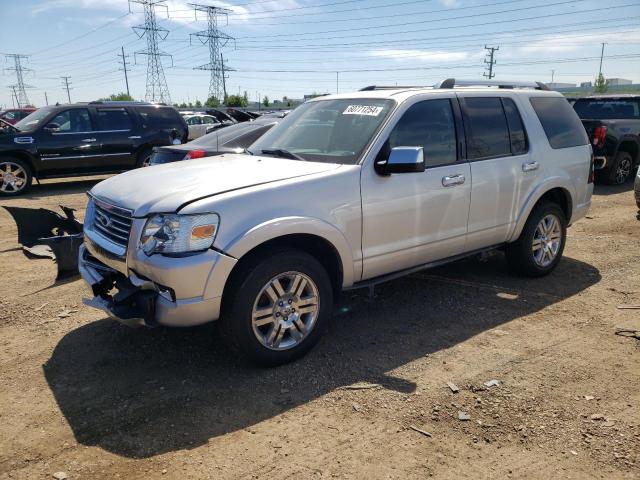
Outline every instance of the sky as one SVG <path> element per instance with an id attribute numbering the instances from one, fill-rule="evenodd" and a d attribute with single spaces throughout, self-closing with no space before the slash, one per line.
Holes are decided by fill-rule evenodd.
<path id="1" fill-rule="evenodd" d="M 249 98 L 301 98 L 304 94 L 354 91 L 367 85 L 429 85 L 446 78 L 480 79 L 485 71 L 485 46 L 496 46 L 495 79 L 535 81 L 576 83 L 594 80 L 598 72 L 602 42 L 606 42 L 602 70 L 607 78 L 622 77 L 640 84 L 640 0 L 222 0 L 165 0 L 166 8 L 156 7 L 158 24 L 169 31 L 158 47 L 170 56 L 163 57 L 164 70 L 172 102 L 179 103 L 207 99 L 210 72 L 193 68 L 209 63 L 208 48 L 190 35 L 206 28 L 206 16 L 196 16 L 190 2 L 229 8 L 228 18 L 219 18 L 219 30 L 236 39 L 223 48 L 225 64 L 235 70 L 228 72 L 227 89 L 230 94 L 247 91 Z M 30 103 L 40 106 L 68 100 L 60 77 L 70 76 L 72 101 L 90 101 L 126 90 L 124 74 L 118 62 L 122 46 L 128 56 L 130 92 L 135 99 L 145 99 L 146 57 L 135 53 L 146 49 L 146 38 L 139 38 L 132 27 L 144 23 L 141 5 L 122 0 L 0 0 L 0 107 L 13 105 L 10 87 L 17 81 L 5 54 L 19 53 L 29 56 L 22 64 L 29 69 L 24 76 Z"/>

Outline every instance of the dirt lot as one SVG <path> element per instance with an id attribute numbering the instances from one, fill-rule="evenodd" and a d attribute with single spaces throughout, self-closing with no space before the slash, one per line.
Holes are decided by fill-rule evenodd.
<path id="1" fill-rule="evenodd" d="M 78 279 L 55 284 L 56 268 L 52 261 L 27 259 L 18 247 L 16 226 L 7 212 L 0 208 L 0 478 L 45 479 L 63 471 L 69 479 L 130 478 L 427 478 L 640 478 L 640 341 L 614 334 L 618 327 L 640 330 L 640 310 L 618 309 L 619 305 L 640 304 L 640 227 L 630 187 L 597 189 L 589 216 L 571 227 L 565 257 L 553 275 L 535 281 L 511 276 L 500 253 L 483 263 L 475 258 L 378 286 L 374 300 L 369 300 L 367 291 L 351 292 L 343 297 L 330 332 L 310 355 L 295 364 L 265 371 L 235 359 L 216 337 L 214 326 L 180 330 L 131 330 L 82 305 L 81 297 L 89 292 Z M 1 201 L 2 205 L 56 209 L 58 203 L 82 209 L 94 180 L 54 181 L 35 187 L 27 197 Z M 484 381 L 499 380 L 499 386 L 484 387 Z M 446 382 L 455 383 L 461 391 L 453 393 Z M 459 411 L 468 413 L 470 420 L 459 420 Z"/>

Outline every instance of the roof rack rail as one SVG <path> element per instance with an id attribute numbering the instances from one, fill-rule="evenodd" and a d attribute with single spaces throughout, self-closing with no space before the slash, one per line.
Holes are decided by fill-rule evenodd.
<path id="1" fill-rule="evenodd" d="M 454 78 L 448 78 L 434 85 L 435 88 L 450 89 L 454 88 L 457 86 L 483 86 L 496 87 L 504 89 L 525 88 L 532 88 L 538 90 L 549 90 L 546 84 L 541 82 L 527 81 L 510 81 L 488 80 L 457 80 Z"/>
<path id="2" fill-rule="evenodd" d="M 364 91 L 387 90 L 406 89 L 419 88 L 434 88 L 431 86 L 386 86 L 376 85 L 372 85 L 360 89 L 359 91 Z"/>

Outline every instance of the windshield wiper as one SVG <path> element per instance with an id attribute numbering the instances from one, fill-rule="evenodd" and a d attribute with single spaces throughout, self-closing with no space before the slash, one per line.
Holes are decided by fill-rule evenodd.
<path id="1" fill-rule="evenodd" d="M 268 155 L 273 155 L 284 158 L 299 160 L 306 161 L 303 158 L 287 150 L 281 149 L 263 149 L 260 153 Z"/>

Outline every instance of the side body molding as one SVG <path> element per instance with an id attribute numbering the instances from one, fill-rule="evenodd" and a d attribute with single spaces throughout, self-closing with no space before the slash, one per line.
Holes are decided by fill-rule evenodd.
<path id="1" fill-rule="evenodd" d="M 225 253 L 237 259 L 241 258 L 251 250 L 268 241 L 288 235 L 299 234 L 313 235 L 322 238 L 331 244 L 338 254 L 342 265 L 343 277 L 343 288 L 348 287 L 360 279 L 361 266 L 355 266 L 353 250 L 343 233 L 332 225 L 320 219 L 307 217 L 292 216 L 273 219 L 253 227 L 249 230 L 234 239 L 222 248 Z"/>
<path id="2" fill-rule="evenodd" d="M 518 213 L 514 227 L 509 237 L 508 241 L 514 241 L 519 237 L 530 214 L 536 204 L 544 194 L 555 188 L 560 188 L 569 194 L 569 217 L 567 220 L 570 224 L 576 199 L 575 191 L 573 187 L 571 179 L 567 177 L 555 176 L 547 179 L 533 190 L 531 192 Z"/>

